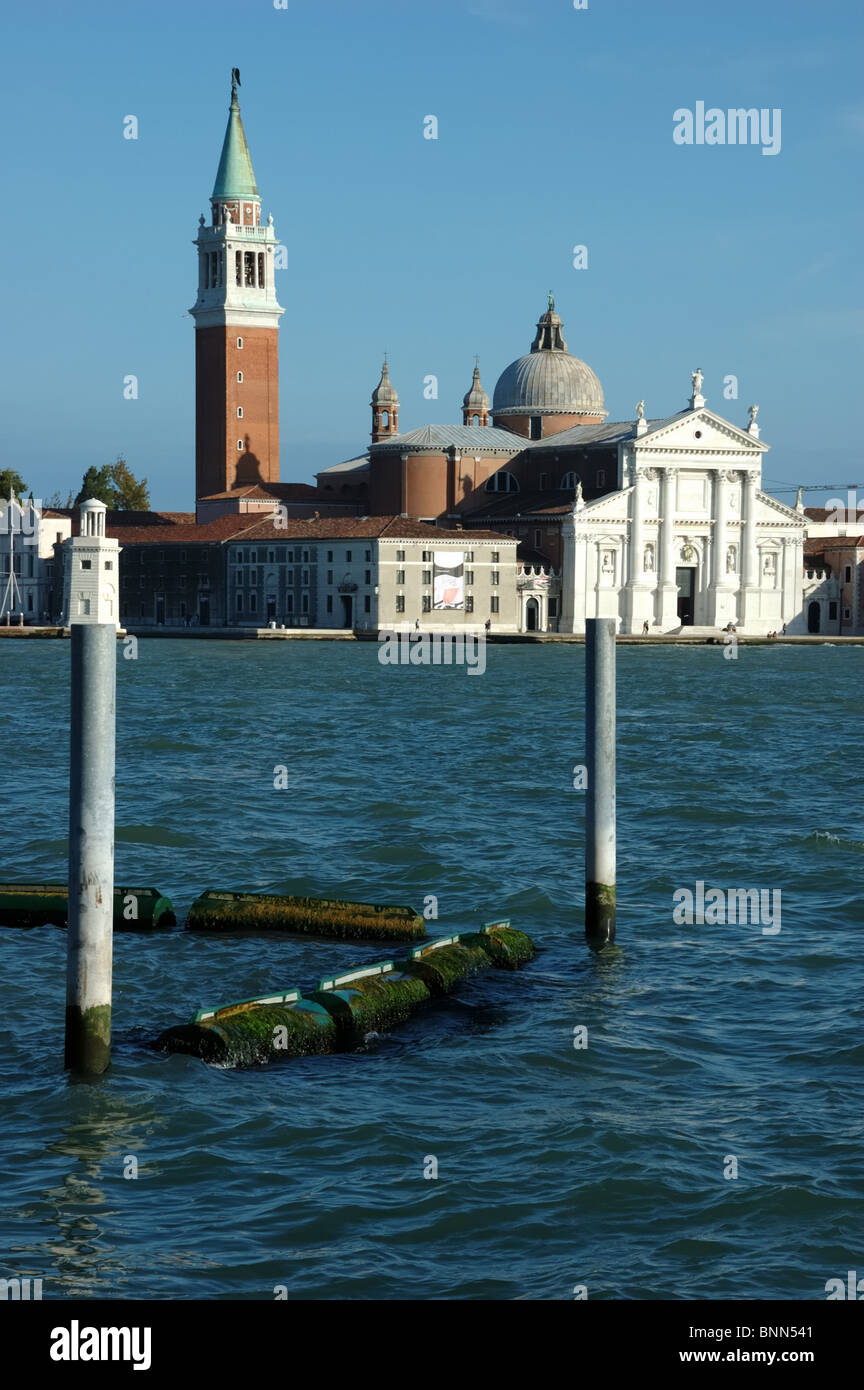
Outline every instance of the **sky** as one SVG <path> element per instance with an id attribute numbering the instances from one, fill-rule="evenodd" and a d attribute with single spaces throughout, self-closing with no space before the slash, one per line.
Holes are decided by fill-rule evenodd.
<path id="1" fill-rule="evenodd" d="M 271 211 L 288 264 L 279 272 L 281 479 L 312 482 L 315 471 L 365 450 L 371 425 L 370 396 L 386 349 L 404 430 L 460 420 L 476 353 L 487 392 L 508 363 L 527 351 L 552 288 L 570 349 L 598 373 L 611 420 L 632 419 L 642 398 L 651 419 L 685 407 L 693 369 L 702 367 L 707 406 L 742 426 L 755 402 L 764 442 L 763 484 L 785 501 L 799 483 L 818 506 L 841 484 L 864 484 L 859 440 L 864 314 L 861 271 L 864 7 L 856 0 L 741 0 L 696 4 L 675 0 L 513 0 L 286 0 L 207 1 L 10 5 L 2 20 L 6 139 L 2 361 L 6 427 L 0 468 L 16 467 L 38 498 L 78 489 L 84 470 L 124 456 L 135 475 L 149 479 L 153 507 L 190 510 L 194 504 L 194 240 L 213 185 L 227 118 L 232 65 L 241 69 L 241 109 L 265 216 Z M 780 110 L 780 146 L 676 143 L 674 112 L 704 108 Z M 138 118 L 138 140 L 122 138 L 128 115 Z M 128 375 L 138 378 L 138 399 L 123 398 Z M 573 267 L 576 246 L 587 247 L 587 267 Z M 428 376 L 437 377 L 437 400 L 424 396 Z M 435 115 L 438 139 L 423 138 Z"/>

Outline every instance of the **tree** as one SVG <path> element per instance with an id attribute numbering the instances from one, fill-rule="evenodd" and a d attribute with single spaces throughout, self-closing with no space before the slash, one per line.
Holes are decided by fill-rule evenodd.
<path id="1" fill-rule="evenodd" d="M 10 469 L 0 470 L 0 497 L 8 501 L 10 496 L 10 490 L 14 492 L 16 498 L 22 497 L 28 490 L 28 486 L 17 471 Z"/>
<path id="2" fill-rule="evenodd" d="M 101 501 L 111 510 L 148 510 L 150 504 L 147 480 L 137 480 L 122 457 L 118 457 L 116 463 L 98 468 L 91 466 L 84 475 L 81 489 L 75 499 L 75 507 L 91 498 Z"/>
<path id="3" fill-rule="evenodd" d="M 103 502 L 109 509 L 113 509 L 115 505 L 115 491 L 112 474 L 113 470 L 112 465 L 105 465 L 101 469 L 91 466 L 86 472 L 83 479 L 81 488 L 75 499 L 74 506 L 78 507 L 83 501 L 94 499 Z"/>
<path id="4" fill-rule="evenodd" d="M 147 511 L 150 506 L 149 490 L 147 480 L 137 481 L 122 456 L 118 458 L 112 469 L 112 475 L 115 488 L 115 500 L 114 505 L 116 509 Z"/>

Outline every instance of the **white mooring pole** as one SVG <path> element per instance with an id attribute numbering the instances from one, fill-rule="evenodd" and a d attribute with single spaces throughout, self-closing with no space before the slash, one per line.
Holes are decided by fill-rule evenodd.
<path id="1" fill-rule="evenodd" d="M 585 930 L 590 947 L 600 949 L 615 939 L 616 897 L 616 747 L 615 618 L 586 619 L 586 764 L 588 776 L 586 827 Z"/>
<path id="2" fill-rule="evenodd" d="M 71 637 L 71 692 L 68 915 L 65 1067 L 80 1073 L 99 1074 L 110 1062 L 113 935 L 115 717 L 118 573 L 119 545 L 105 537 L 105 504 L 90 500 L 81 506 L 81 534 L 66 543 L 66 615 Z"/>

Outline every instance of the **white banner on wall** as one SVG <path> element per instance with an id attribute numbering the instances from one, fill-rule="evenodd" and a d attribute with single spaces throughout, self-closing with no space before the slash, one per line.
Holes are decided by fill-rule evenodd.
<path id="1" fill-rule="evenodd" d="M 433 589 L 433 606 L 435 610 L 453 609 L 464 610 L 464 552 L 448 551 L 435 551 L 434 556 Z"/>

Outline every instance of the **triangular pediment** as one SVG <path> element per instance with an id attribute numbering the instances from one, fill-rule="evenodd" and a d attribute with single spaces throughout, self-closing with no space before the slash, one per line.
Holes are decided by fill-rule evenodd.
<path id="1" fill-rule="evenodd" d="M 622 521 L 628 518 L 628 498 L 633 489 L 632 486 L 622 490 L 607 494 L 586 504 L 581 508 L 574 510 L 573 517 L 576 522 L 591 522 Z"/>
<path id="2" fill-rule="evenodd" d="M 685 451 L 689 453 L 734 450 L 760 455 L 770 447 L 751 434 L 704 407 L 683 414 L 661 423 L 633 441 L 636 451 L 662 449 Z"/>

